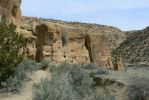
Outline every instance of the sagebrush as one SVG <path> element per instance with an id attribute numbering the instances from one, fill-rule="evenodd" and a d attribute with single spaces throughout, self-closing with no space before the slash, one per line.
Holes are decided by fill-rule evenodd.
<path id="1" fill-rule="evenodd" d="M 134 76 L 136 77 L 132 77 L 131 80 L 130 84 L 127 89 L 128 99 L 131 100 L 149 100 L 146 98 L 149 98 L 149 77 L 144 77 Z"/>
<path id="2" fill-rule="evenodd" d="M 114 97 L 109 94 L 100 94 L 96 93 L 96 91 L 93 85 L 94 84 L 93 80 L 90 76 L 90 74 L 83 69 L 81 65 L 72 65 L 65 62 L 65 63 L 62 64 L 56 67 L 55 70 L 52 66 L 52 75 L 50 80 L 48 77 L 46 79 L 42 79 L 40 83 L 36 84 L 33 85 L 33 100 L 114 100 Z M 103 93 L 105 93 L 104 91 Z"/>
<path id="3" fill-rule="evenodd" d="M 27 60 L 29 59 L 24 59 L 18 66 L 14 74 L 8 79 L 6 83 L 7 83 L 7 90 L 13 92 L 19 92 L 19 91 L 26 81 L 30 79 L 29 76 L 31 74 L 38 69 L 37 63 L 35 61 Z"/>

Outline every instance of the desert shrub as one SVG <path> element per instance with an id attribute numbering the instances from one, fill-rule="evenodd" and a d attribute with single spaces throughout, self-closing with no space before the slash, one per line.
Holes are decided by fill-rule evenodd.
<path id="1" fill-rule="evenodd" d="M 38 69 L 46 70 L 49 66 L 50 62 L 46 60 L 42 60 L 40 64 L 40 68 Z"/>
<path id="2" fill-rule="evenodd" d="M 94 99 L 89 99 L 92 100 L 115 100 L 115 97 L 112 95 L 111 94 L 107 88 L 105 87 L 101 87 L 99 88 L 97 90 L 97 87 L 94 91 Z"/>
<path id="3" fill-rule="evenodd" d="M 129 83 L 132 83 L 128 86 L 127 91 L 128 96 L 129 100 L 147 100 L 148 97 L 149 99 L 149 85 L 148 81 L 149 83 L 149 78 L 147 77 L 142 77 L 136 76 L 132 78 L 131 77 L 131 82 Z"/>
<path id="4" fill-rule="evenodd" d="M 7 83 L 7 90 L 10 91 L 19 92 L 19 91 L 26 81 L 29 80 L 29 74 L 31 74 L 36 70 L 38 69 L 36 62 L 26 59 L 24 59 L 23 62 L 20 63 L 17 68 L 14 74 L 8 79 L 6 83 Z"/>
<path id="5" fill-rule="evenodd" d="M 97 75 L 108 75 L 109 74 L 108 70 L 100 69 L 98 69 L 98 70 L 90 72 L 90 76 L 93 77 L 95 77 Z"/>
<path id="6" fill-rule="evenodd" d="M 52 79 L 50 81 L 48 78 L 44 79 L 43 78 L 39 84 L 34 84 L 33 89 L 33 91 L 34 95 L 33 100 L 73 100 L 75 97 L 75 93 L 76 95 L 75 90 L 74 92 L 68 80 L 68 77 L 66 73 L 62 74 L 62 76 L 54 75 Z"/>
<path id="7" fill-rule="evenodd" d="M 57 70 L 57 66 L 53 64 L 50 64 L 48 68 L 49 68 L 49 72 L 52 73 L 53 73 Z"/>
<path id="8" fill-rule="evenodd" d="M 16 68 L 18 65 L 22 60 L 22 56 L 19 56 L 18 54 L 19 48 L 23 46 L 25 43 L 25 42 L 24 38 L 20 35 L 17 34 L 15 30 L 16 28 L 15 26 L 11 24 L 12 25 L 7 25 L 6 22 L 5 18 L 2 18 L 2 19 L 0 23 L 0 85 L 2 81 L 5 81 L 15 72 Z"/>
<path id="9" fill-rule="evenodd" d="M 96 70 L 100 68 L 100 67 L 95 64 L 96 63 L 90 63 L 92 64 L 88 64 L 84 66 L 84 69 Z"/>
<path id="10" fill-rule="evenodd" d="M 45 60 L 44 60 L 40 63 L 44 66 L 48 66 L 47 67 L 49 66 L 49 61 Z"/>
<path id="11" fill-rule="evenodd" d="M 105 69 L 93 63 L 85 65 L 84 64 L 83 68 L 88 70 L 92 70 L 93 71 L 89 74 L 93 77 L 96 75 L 105 75 L 109 74 L 108 70 Z"/>
<path id="12" fill-rule="evenodd" d="M 93 83 L 93 79 L 90 76 L 85 70 L 81 68 L 81 65 L 71 65 L 67 63 L 64 63 L 57 67 L 56 67 L 55 71 L 52 74 L 52 75 L 51 79 L 45 78 L 47 79 L 42 79 L 40 83 L 36 84 L 33 85 L 33 100 L 112 100 L 110 99 L 106 99 L 108 98 L 100 97 L 103 99 L 99 99 L 100 95 L 96 95 L 95 91 L 93 87 L 94 81 Z M 103 95 L 102 93 L 101 95 Z M 115 99 L 111 99 L 113 100 Z"/>

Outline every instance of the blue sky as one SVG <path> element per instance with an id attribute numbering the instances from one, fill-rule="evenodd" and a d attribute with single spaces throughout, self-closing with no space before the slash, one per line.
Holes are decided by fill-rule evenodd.
<path id="1" fill-rule="evenodd" d="M 93 23 L 102 24 L 106 25 L 110 25 L 115 26 L 123 30 L 132 30 L 141 29 L 146 27 L 149 26 L 149 0 L 22 0 L 22 6 L 21 4 L 22 14 L 25 16 L 33 16 L 45 18 L 50 18 L 63 20 L 68 21 L 75 21 Z"/>

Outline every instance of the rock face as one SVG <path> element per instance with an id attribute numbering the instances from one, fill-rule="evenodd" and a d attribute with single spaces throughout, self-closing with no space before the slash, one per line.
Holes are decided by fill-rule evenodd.
<path id="1" fill-rule="evenodd" d="M 36 54 L 36 60 L 39 61 L 46 60 L 50 61 L 54 63 L 60 63 L 64 61 L 65 61 L 76 64 L 80 64 L 95 63 L 100 66 L 110 69 L 120 70 L 124 69 L 124 66 L 120 57 L 114 57 L 114 59 L 112 54 L 111 56 L 111 51 L 115 48 L 119 46 L 119 44 L 123 41 L 120 39 L 124 39 L 125 35 L 119 30 L 118 29 L 106 26 L 102 26 L 94 27 L 92 26 L 97 26 L 95 25 L 89 25 L 81 24 L 77 25 L 67 22 L 48 20 L 39 19 L 35 18 L 23 17 L 21 21 L 25 24 L 24 25 L 20 27 L 24 30 L 28 30 L 25 32 L 29 34 L 31 33 L 37 37 L 36 46 L 37 51 Z M 110 41 L 115 43 L 116 44 L 109 43 Z M 94 29 L 94 28 L 97 29 L 94 33 Z M 86 26 L 88 28 L 82 28 Z M 91 26 L 90 28 L 88 27 Z M 93 31 L 89 31 L 92 30 L 93 30 Z"/>
<path id="2" fill-rule="evenodd" d="M 105 66 L 107 68 L 114 69 L 114 66 L 112 61 L 112 57 L 110 53 L 114 48 L 118 47 L 125 37 L 120 30 L 115 28 L 106 26 L 90 24 L 78 23 L 71 23 L 60 21 L 50 20 L 46 20 L 34 18 L 21 17 L 21 13 L 20 6 L 21 0 L 0 0 L 0 15 L 6 17 L 7 21 L 16 25 L 20 34 L 21 34 L 26 38 L 27 42 L 26 46 L 20 49 L 20 50 L 19 54 L 23 54 L 26 57 L 39 61 L 46 60 L 50 61 L 54 63 L 60 63 L 64 61 L 66 61 L 75 64 L 84 64 L 91 63 L 89 62 L 95 63 L 101 66 Z M 119 61 L 116 66 L 119 68 Z"/>
<path id="3" fill-rule="evenodd" d="M 86 23 L 74 22 L 70 22 L 57 20 L 49 19 L 40 19 L 40 21 L 46 21 L 50 22 L 57 23 L 64 25 L 75 27 L 79 28 L 83 30 L 87 33 L 101 33 L 105 39 L 106 39 L 108 43 L 108 47 L 111 52 L 112 50 L 117 48 L 126 38 L 126 34 L 124 34 L 124 32 L 119 29 L 115 27 L 103 25 L 95 24 Z M 27 20 L 32 19 L 30 18 L 24 18 Z M 37 18 L 32 18 L 35 19 Z"/>
<path id="4" fill-rule="evenodd" d="M 1 17 L 5 17 L 7 22 L 10 23 L 12 23 L 17 26 L 17 30 L 16 31 L 21 34 L 26 38 L 27 43 L 25 47 L 20 48 L 20 50 L 19 54 L 21 54 L 31 59 L 35 59 L 36 51 L 35 42 L 36 44 L 36 38 L 37 37 L 33 36 L 33 34 L 30 28 L 32 27 L 30 26 L 29 25 L 25 23 L 21 23 L 21 17 L 22 19 L 20 7 L 21 3 L 21 0 L 0 0 L 0 15 Z"/>
<path id="5" fill-rule="evenodd" d="M 39 61 L 45 60 L 50 61 L 54 63 L 60 63 L 64 61 L 67 61 L 74 64 L 81 64 L 94 63 L 100 66 L 107 67 L 105 68 L 111 69 L 122 70 L 124 66 L 123 65 L 121 61 L 121 59 L 115 59 L 115 64 L 112 60 L 112 58 L 108 45 L 108 43 L 104 35 L 100 33 L 90 33 L 86 34 L 82 29 L 70 26 L 63 25 L 49 22 L 45 22 L 38 25 L 37 24 L 35 31 L 35 35 L 37 36 L 36 47 L 37 51 L 36 56 L 36 60 Z"/>
<path id="6" fill-rule="evenodd" d="M 18 25 L 19 21 L 20 23 L 21 17 L 21 12 L 20 8 L 21 0 L 0 0 L 0 14 L 1 16 L 5 16 L 8 22 L 13 23 L 16 25 Z"/>
<path id="7" fill-rule="evenodd" d="M 89 33 L 91 34 L 87 34 L 86 37 L 85 42 L 86 48 L 87 48 L 89 52 L 90 60 L 92 63 L 96 63 L 98 65 L 102 66 L 106 66 L 108 68 L 113 69 L 113 64 L 111 58 L 110 52 L 108 48 L 107 43 L 105 39 L 101 33 Z"/>
<path id="8" fill-rule="evenodd" d="M 37 52 L 36 47 L 36 43 L 37 37 L 33 36 L 24 36 L 24 38 L 26 38 L 27 43 L 25 44 L 27 45 L 22 48 L 24 50 L 22 52 L 23 56 L 28 58 L 32 60 L 35 60 L 36 54 L 36 50 Z"/>
<path id="9" fill-rule="evenodd" d="M 37 51 L 36 60 L 39 61 L 43 60 L 43 59 L 52 61 L 52 62 L 56 63 L 60 63 L 66 60 L 67 61 L 71 63 L 89 63 L 89 58 L 87 49 L 85 47 L 85 35 L 82 30 L 81 30 L 77 28 L 67 26 L 59 25 L 51 23 L 43 23 L 36 26 L 37 43 L 36 44 Z"/>
<path id="10" fill-rule="evenodd" d="M 113 56 L 112 62 L 113 60 L 114 70 L 125 70 L 125 68 L 123 63 L 122 58 L 119 54 L 119 57 L 117 54 L 114 58 Z"/>

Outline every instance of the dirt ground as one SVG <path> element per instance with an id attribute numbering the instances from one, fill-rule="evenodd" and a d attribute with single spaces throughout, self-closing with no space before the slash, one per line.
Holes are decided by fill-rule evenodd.
<path id="1" fill-rule="evenodd" d="M 41 78 L 45 78 L 49 76 L 50 76 L 48 72 L 46 71 L 40 70 L 36 72 L 31 76 L 31 78 L 32 80 L 26 83 L 25 87 L 21 90 L 20 94 L 9 94 L 11 93 L 7 94 L 9 93 L 5 94 L 4 94 L 0 96 L 0 100 L 32 100 L 32 86 L 34 83 L 38 83 L 39 82 Z"/>

